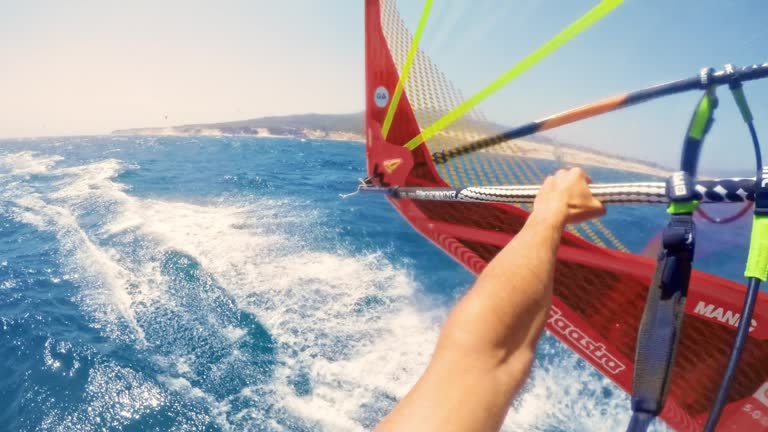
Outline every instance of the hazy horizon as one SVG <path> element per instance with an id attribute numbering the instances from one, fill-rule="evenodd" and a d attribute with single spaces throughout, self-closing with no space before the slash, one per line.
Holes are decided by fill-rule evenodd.
<path id="1" fill-rule="evenodd" d="M 128 3 L 80 1 L 63 3 L 47 0 L 23 3 L 0 0 L 0 138 L 107 134 L 113 130 L 225 122 L 273 116 L 309 113 L 338 114 L 364 110 L 364 2 L 335 0 L 321 3 L 305 0 L 282 3 L 235 0 L 219 4 L 173 0 L 158 4 L 145 0 Z M 719 69 L 727 62 L 743 65 L 765 62 L 768 11 L 759 0 L 746 0 L 724 8 L 719 0 L 629 1 L 479 106 L 492 122 L 513 126 L 605 97 L 657 83 L 696 75 L 707 64 Z M 594 0 L 554 2 L 523 0 L 512 6 L 493 0 L 435 2 L 421 46 L 466 98 L 470 96 L 598 3 Z M 555 139 L 671 165 L 679 158 L 680 140 L 698 95 L 694 91 L 548 132 Z M 704 151 L 703 164 L 746 166 L 745 152 L 751 152 L 744 126 L 726 89 L 719 92 L 724 104 L 709 140 L 729 146 L 738 141 L 737 151 Z M 761 82 L 745 86 L 762 135 L 761 119 L 768 113 L 768 84 Z M 414 31 L 424 2 L 396 1 L 407 28 Z"/>
<path id="2" fill-rule="evenodd" d="M 15 2 L 0 0 L 0 57 L 4 63 L 0 70 L 0 138 L 107 134 L 118 129 L 232 121 L 274 115 L 286 115 L 311 112 L 330 113 L 356 112 L 363 109 L 362 19 L 363 3 L 345 6 L 354 9 L 341 14 L 334 7 L 314 8 L 311 0 L 294 0 L 290 7 L 270 2 L 229 1 L 223 4 L 173 1 L 158 3 L 143 0 L 127 3 L 110 1 L 100 2 Z M 313 14 L 295 13 L 301 10 L 313 10 Z M 311 97 L 306 96 L 305 89 L 312 89 Z M 312 32 L 312 39 L 301 36 Z M 349 20 L 350 14 L 360 19 Z"/>

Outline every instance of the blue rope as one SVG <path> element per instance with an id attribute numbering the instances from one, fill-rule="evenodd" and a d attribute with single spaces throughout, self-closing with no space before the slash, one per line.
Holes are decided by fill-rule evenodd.
<path id="1" fill-rule="evenodd" d="M 757 297 L 761 281 L 755 278 L 749 278 L 747 290 L 736 335 L 725 372 L 704 429 L 705 432 L 714 432 L 727 400 L 730 385 L 738 367 L 741 355 L 748 336 Z M 757 178 L 756 188 L 760 187 L 760 182 L 763 168 L 760 143 L 750 114 L 744 119 L 748 126 L 753 145 L 755 155 Z M 733 91 L 741 88 L 741 83 L 737 82 L 730 86 Z M 746 98 L 743 102 L 746 106 Z"/>
<path id="2" fill-rule="evenodd" d="M 725 373 L 720 385 L 717 396 L 711 410 L 704 429 L 705 432 L 714 432 L 727 399 L 730 384 L 738 366 L 741 354 L 747 339 L 754 309 L 760 285 L 760 279 L 750 278 L 748 284 L 748 288 L 736 336 Z"/>
<path id="3" fill-rule="evenodd" d="M 653 420 L 655 416 L 651 414 L 643 412 L 633 412 L 630 422 L 627 429 L 627 432 L 645 432 L 648 428 Z"/>

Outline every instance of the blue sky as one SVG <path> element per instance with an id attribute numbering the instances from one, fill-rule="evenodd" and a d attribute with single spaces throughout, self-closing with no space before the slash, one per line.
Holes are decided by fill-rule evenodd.
<path id="1" fill-rule="evenodd" d="M 694 76 L 705 66 L 720 68 L 726 63 L 743 65 L 768 62 L 768 4 L 757 0 L 743 0 L 728 2 L 709 0 L 627 0 L 623 5 L 481 105 L 491 119 L 507 124 L 518 124 L 609 96 L 667 81 Z M 422 44 L 438 66 L 469 96 L 597 4 L 594 0 L 549 1 L 527 0 L 509 2 L 478 0 L 474 2 L 435 2 Z M 672 166 L 677 164 L 683 134 L 699 94 L 691 93 L 664 99 L 551 131 L 550 135 L 560 140 L 659 162 Z M 704 167 L 752 167 L 750 141 L 727 89 L 720 89 L 721 107 L 717 112 L 715 125 L 702 155 Z M 768 81 L 746 85 L 747 95 L 756 116 L 759 131 L 768 131 L 768 85 Z M 421 12 L 421 2 L 400 1 L 401 11 L 410 28 L 414 28 Z M 764 141 L 768 141 L 768 133 L 761 133 Z"/>
<path id="2" fill-rule="evenodd" d="M 268 115 L 307 112 L 353 112 L 363 108 L 363 0 L 220 1 L 106 1 L 0 0 L 0 137 L 105 133 L 118 128 L 232 120 Z M 700 67 L 730 62 L 743 65 L 768 61 L 768 6 L 761 0 L 716 1 L 712 0 L 627 0 L 623 6 L 480 106 L 492 119 L 512 125 L 628 90 L 696 74 Z M 440 68 L 469 96 L 596 4 L 597 0 L 437 0 L 422 44 Z M 690 93 L 551 132 L 558 139 L 641 157 L 675 160 L 684 129 L 697 95 Z M 713 145 L 749 150 L 748 141 L 733 137 L 746 137 L 727 91 L 721 91 L 722 106 L 712 138 Z M 768 127 L 768 86 L 767 82 L 748 85 L 748 94 L 760 126 Z M 423 4 L 419 0 L 397 1 L 408 26 L 413 29 Z M 704 151 L 705 161 L 739 164 L 741 152 Z"/>

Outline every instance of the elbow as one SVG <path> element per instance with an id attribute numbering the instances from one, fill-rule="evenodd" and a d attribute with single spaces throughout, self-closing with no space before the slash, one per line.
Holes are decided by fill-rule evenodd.
<path id="1" fill-rule="evenodd" d="M 535 358 L 535 351 L 525 347 L 519 350 L 510 356 L 506 363 L 511 370 L 520 374 L 527 375 L 533 365 Z"/>
<path id="2" fill-rule="evenodd" d="M 463 329 L 447 326 L 441 335 L 436 352 L 436 356 L 443 357 L 460 358 L 463 363 L 472 364 L 481 369 L 490 370 L 494 375 L 498 374 L 502 376 L 515 377 L 526 377 L 534 362 L 536 345 L 527 343 L 503 341 L 493 341 L 485 340 L 467 332 Z"/>
<path id="3" fill-rule="evenodd" d="M 529 375 L 535 359 L 535 352 L 524 348 L 522 348 L 508 357 L 505 361 L 499 364 L 496 369 L 497 380 L 508 389 L 513 398 L 527 379 Z"/>
<path id="4" fill-rule="evenodd" d="M 441 353 L 450 353 L 469 361 L 480 363 L 485 367 L 509 369 L 509 365 L 516 365 L 521 368 L 528 368 L 532 365 L 535 355 L 536 346 L 541 332 L 540 326 L 534 325 L 524 327 L 518 326 L 516 330 L 502 334 L 496 334 L 480 326 L 474 326 L 467 324 L 467 320 L 454 314 L 446 323 L 441 333 L 436 352 Z"/>

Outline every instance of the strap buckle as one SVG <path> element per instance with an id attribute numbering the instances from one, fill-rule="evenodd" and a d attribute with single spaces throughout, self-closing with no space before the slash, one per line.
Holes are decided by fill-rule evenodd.
<path id="1" fill-rule="evenodd" d="M 699 75 L 700 84 L 702 89 L 708 89 L 712 84 L 713 77 L 715 73 L 715 69 L 710 67 L 705 67 L 700 70 Z"/>
<path id="2" fill-rule="evenodd" d="M 693 200 L 694 196 L 693 178 L 685 171 L 679 171 L 674 173 L 666 179 L 666 194 L 668 199 L 672 202 L 688 202 Z"/>
<path id="3" fill-rule="evenodd" d="M 768 216 L 768 167 L 764 167 L 762 171 L 756 179 L 755 188 L 755 202 L 754 215 Z"/>
<path id="4" fill-rule="evenodd" d="M 695 247 L 695 224 L 691 215 L 672 215 L 670 222 L 663 231 L 662 236 L 662 245 L 665 251 L 669 254 L 680 252 L 689 252 L 692 254 Z"/>
<path id="5" fill-rule="evenodd" d="M 725 64 L 723 71 L 729 85 L 729 89 L 734 90 L 743 87 L 742 83 L 736 68 L 733 64 Z"/>

